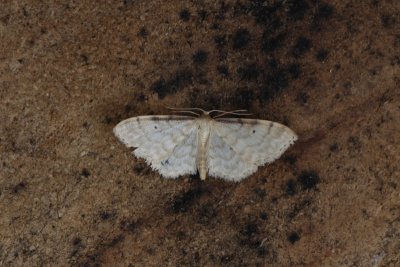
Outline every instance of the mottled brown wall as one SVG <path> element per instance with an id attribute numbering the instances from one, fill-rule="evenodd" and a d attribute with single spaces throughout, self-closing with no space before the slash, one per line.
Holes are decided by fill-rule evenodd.
<path id="1" fill-rule="evenodd" d="M 400 92 L 400 1 L 318 1 L 314 0 L 280 1 L 153 1 L 127 0 L 123 1 L 2 1 L 0 8 L 0 266 L 352 266 L 400 266 L 400 166 Z M 168 114 L 164 106 L 215 108 L 225 109 L 248 108 L 256 117 L 284 123 L 298 133 L 299 141 L 278 160 L 237 185 L 213 178 L 201 183 L 196 176 L 171 180 L 163 179 L 142 161 L 137 159 L 112 135 L 112 127 L 121 120 L 132 116 L 150 114 Z"/>

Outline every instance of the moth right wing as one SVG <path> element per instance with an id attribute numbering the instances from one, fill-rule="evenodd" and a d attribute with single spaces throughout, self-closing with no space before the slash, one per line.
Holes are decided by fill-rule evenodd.
<path id="1" fill-rule="evenodd" d="M 249 164 L 243 159 L 241 154 L 236 152 L 223 138 L 214 131 L 211 134 L 207 160 L 208 172 L 209 175 L 214 177 L 232 181 L 239 181 L 243 179 L 253 173 L 257 170 L 257 166 L 253 164 Z"/>
<path id="2" fill-rule="evenodd" d="M 169 178 L 175 178 L 181 175 L 190 174 L 195 174 L 197 170 L 195 161 L 197 149 L 197 128 L 194 118 L 187 116 L 140 116 L 128 119 L 121 122 L 114 128 L 114 133 L 127 147 L 136 147 L 133 154 L 139 158 L 142 158 L 163 176 Z"/>
<path id="3" fill-rule="evenodd" d="M 208 154 L 209 158 L 208 166 L 210 175 L 234 181 L 239 181 L 256 171 L 258 166 L 271 162 L 280 157 L 287 148 L 297 140 L 297 135 L 289 128 L 279 123 L 263 120 L 228 118 L 222 118 L 213 121 L 210 145 Z"/>

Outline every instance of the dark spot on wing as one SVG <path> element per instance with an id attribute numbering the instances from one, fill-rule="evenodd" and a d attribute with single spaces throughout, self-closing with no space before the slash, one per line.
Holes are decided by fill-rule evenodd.
<path id="1" fill-rule="evenodd" d="M 257 131 L 253 130 L 253 132 L 252 130 L 253 134 Z"/>
<path id="2" fill-rule="evenodd" d="M 170 164 L 169 159 L 165 159 L 167 160 L 161 161 L 161 165 L 164 166 L 169 165 Z"/>
<path id="3" fill-rule="evenodd" d="M 269 123 L 268 134 L 270 133 L 271 129 L 273 126 L 273 122 L 271 122 Z"/>

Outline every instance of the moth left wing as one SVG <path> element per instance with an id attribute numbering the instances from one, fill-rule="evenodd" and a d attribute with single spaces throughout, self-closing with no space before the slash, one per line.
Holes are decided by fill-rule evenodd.
<path id="1" fill-rule="evenodd" d="M 195 160 L 197 148 L 197 139 L 196 141 L 197 131 L 196 124 L 193 118 L 189 116 L 140 116 L 128 119 L 121 122 L 114 128 L 114 133 L 127 147 L 137 147 L 133 154 L 139 158 L 143 158 L 155 170 L 165 177 L 170 178 L 175 178 L 181 175 L 188 174 L 195 174 L 197 170 Z"/>

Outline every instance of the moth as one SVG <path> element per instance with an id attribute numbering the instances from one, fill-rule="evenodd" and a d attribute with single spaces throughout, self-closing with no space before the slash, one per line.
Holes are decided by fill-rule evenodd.
<path id="1" fill-rule="evenodd" d="M 279 123 L 265 120 L 238 118 L 224 118 L 225 115 L 248 115 L 245 110 L 239 110 L 228 112 L 217 110 L 207 111 L 197 108 L 189 109 L 173 109 L 190 115 L 169 115 L 143 116 L 133 117 L 122 121 L 113 128 L 115 136 L 128 147 L 137 148 L 132 152 L 136 157 L 145 159 L 148 164 L 166 178 L 176 178 L 183 175 L 199 173 L 201 180 L 205 180 L 207 175 L 232 181 L 239 181 L 254 173 L 259 166 L 269 163 L 280 157 L 288 147 L 297 140 L 297 135 L 289 128 Z"/>

